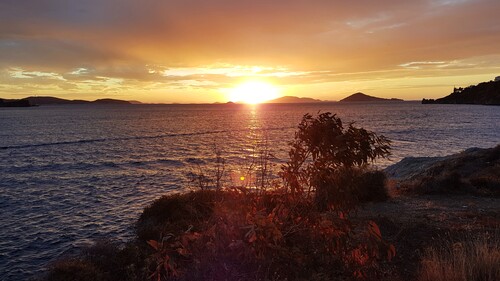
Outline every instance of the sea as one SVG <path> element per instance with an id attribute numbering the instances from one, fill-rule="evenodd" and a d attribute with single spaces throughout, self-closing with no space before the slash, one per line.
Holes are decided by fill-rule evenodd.
<path id="1" fill-rule="evenodd" d="M 198 188 L 191 180 L 194 175 L 211 174 L 218 156 L 224 160 L 226 176 L 237 177 L 247 172 L 259 153 L 266 151 L 272 154 L 271 162 L 277 170 L 287 159 L 288 146 L 303 115 L 331 112 L 340 117 L 346 126 L 350 123 L 385 136 L 392 141 L 392 156 L 373 163 L 381 169 L 408 156 L 441 156 L 457 153 L 471 147 L 490 148 L 500 143 L 500 107 L 473 105 L 423 105 L 418 102 L 395 102 L 391 103 L 356 103 L 249 105 L 221 104 L 199 105 L 62 105 L 0 109 L 0 281 L 26 280 L 41 275 L 55 259 L 72 254 L 99 239 L 110 239 L 119 243 L 133 238 L 133 227 L 142 210 L 162 195 Z"/>

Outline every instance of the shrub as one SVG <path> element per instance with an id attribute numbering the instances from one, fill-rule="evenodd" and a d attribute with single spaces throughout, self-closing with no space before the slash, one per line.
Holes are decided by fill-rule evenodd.
<path id="1" fill-rule="evenodd" d="M 132 242 L 127 243 L 122 249 L 115 244 L 107 240 L 96 241 L 95 244 L 82 250 L 78 258 L 69 258 L 58 261 L 50 267 L 48 275 L 43 280 L 47 281 L 70 280 L 84 280 L 111 281 L 134 280 L 141 280 L 145 279 L 147 273 L 146 264 L 147 253 L 140 247 L 136 244 Z"/>
<path id="2" fill-rule="evenodd" d="M 102 273 L 91 263 L 86 261 L 82 261 L 77 259 L 68 260 L 60 261 L 51 266 L 48 274 L 44 280 L 49 281 L 68 281 L 66 280 L 83 281 L 93 280 L 98 281 L 105 280 Z"/>
<path id="3" fill-rule="evenodd" d="M 213 207 L 223 194 L 213 190 L 201 190 L 197 192 L 192 192 L 185 194 L 179 194 L 164 196 L 156 200 L 149 206 L 145 208 L 138 221 L 136 226 L 138 238 L 145 241 L 152 239 L 159 239 L 162 234 L 171 233 L 177 234 L 186 230 L 191 226 L 196 227 L 197 225 L 210 217 L 213 211 Z"/>
<path id="4" fill-rule="evenodd" d="M 316 204 L 319 209 L 333 208 L 339 211 L 348 211 L 354 208 L 360 200 L 357 196 L 355 178 L 359 175 L 358 170 L 363 168 L 376 158 L 388 156 L 390 141 L 383 136 L 378 136 L 374 133 L 361 128 L 354 127 L 352 123 L 345 128 L 340 118 L 328 112 L 314 117 L 309 114 L 304 115 L 293 140 L 290 144 L 289 161 L 282 168 L 282 176 L 290 192 L 301 194 L 305 191 L 308 195 L 314 192 Z"/>
<path id="5" fill-rule="evenodd" d="M 369 171 L 360 175 L 357 181 L 357 188 L 358 198 L 360 202 L 376 202 L 388 200 L 389 196 L 386 188 L 387 178 L 386 174 L 382 171 Z"/>

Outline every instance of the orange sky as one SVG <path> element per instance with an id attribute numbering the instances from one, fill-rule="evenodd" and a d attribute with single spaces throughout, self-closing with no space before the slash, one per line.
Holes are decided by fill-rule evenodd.
<path id="1" fill-rule="evenodd" d="M 232 0 L 90 0 L 86 1 L 60 0 L 1 0 L 0 5 L 0 98 L 17 98 L 32 95 L 48 95 L 74 99 L 93 99 L 105 97 L 150 102 L 224 102 L 228 100 L 227 90 L 246 80 L 265 80 L 279 87 L 282 95 L 292 95 L 330 100 L 337 100 L 358 91 L 375 96 L 414 99 L 441 97 L 451 92 L 454 86 L 465 86 L 491 80 L 500 74 L 500 0 L 363 0 L 359 1 L 311 0 L 236 1 Z"/>

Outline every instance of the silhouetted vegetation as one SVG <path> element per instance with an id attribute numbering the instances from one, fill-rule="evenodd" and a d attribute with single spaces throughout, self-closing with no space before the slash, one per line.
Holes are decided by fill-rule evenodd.
<path id="1" fill-rule="evenodd" d="M 155 201 L 155 203 L 145 208 L 138 221 L 136 228 L 139 239 L 146 241 L 152 239 L 157 239 L 163 233 L 171 232 L 177 235 L 192 226 L 197 226 L 204 223 L 213 214 L 213 210 L 218 201 L 223 199 L 224 194 L 210 191 L 199 190 L 201 191 L 182 194 L 178 194 L 163 196 Z"/>
<path id="2" fill-rule="evenodd" d="M 357 128 L 350 124 L 344 129 L 341 119 L 330 113 L 324 113 L 315 118 L 311 115 L 306 114 L 299 125 L 299 129 L 295 135 L 295 140 L 290 143 L 291 149 L 289 153 L 290 159 L 283 167 L 282 175 L 286 186 L 292 194 L 307 192 L 307 196 L 314 195 L 316 206 L 324 211 L 329 207 L 342 212 L 349 211 L 359 203 L 357 188 L 357 178 L 359 178 L 359 170 L 366 167 L 369 162 L 379 157 L 385 157 L 389 155 L 389 142 L 384 136 L 378 136 L 374 133 L 361 128 Z"/>
<path id="3" fill-rule="evenodd" d="M 148 249 L 136 241 L 130 242 L 120 248 L 116 243 L 104 240 L 96 242 L 93 246 L 85 248 L 79 256 L 74 258 L 58 261 L 51 265 L 48 274 L 44 280 L 59 281 L 76 280 L 80 281 L 97 280 L 95 281 L 122 280 L 147 280 L 147 265 L 149 253 Z"/>
<path id="4" fill-rule="evenodd" d="M 358 198 L 360 202 L 375 202 L 384 201 L 388 199 L 389 197 L 387 189 L 387 177 L 385 173 L 381 171 L 367 171 L 359 176 L 356 180 L 355 184 L 357 187 Z"/>

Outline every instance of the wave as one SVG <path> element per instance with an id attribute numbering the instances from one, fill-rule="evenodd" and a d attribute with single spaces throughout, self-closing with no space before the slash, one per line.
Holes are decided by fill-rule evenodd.
<path id="1" fill-rule="evenodd" d="M 5 172 L 12 174 L 19 174 L 51 171 L 56 172 L 85 171 L 105 169 L 107 168 L 112 169 L 124 169 L 132 166 L 135 167 L 145 167 L 158 164 L 173 167 L 180 167 L 186 165 L 183 161 L 172 159 L 149 159 L 140 161 L 132 160 L 121 162 L 105 162 L 87 163 L 83 162 L 77 163 L 54 163 L 43 165 L 37 165 L 31 164 L 23 166 L 14 166 L 6 169 Z"/>
<path id="2" fill-rule="evenodd" d="M 219 130 L 215 131 L 193 132 L 188 133 L 166 134 L 150 136 L 135 136 L 112 138 L 101 138 L 81 140 L 67 141 L 55 142 L 32 144 L 15 145 L 9 146 L 4 146 L 0 147 L 0 150 L 19 149 L 50 146 L 67 145 L 81 144 L 102 142 L 119 141 L 142 140 L 143 139 L 156 139 L 176 137 L 192 136 L 217 134 L 233 132 L 240 132 L 249 130 L 247 129 L 241 129 L 239 130 Z M 291 129 L 296 127 L 275 127 L 273 128 L 262 128 L 250 129 L 253 131 L 271 131 Z"/>

